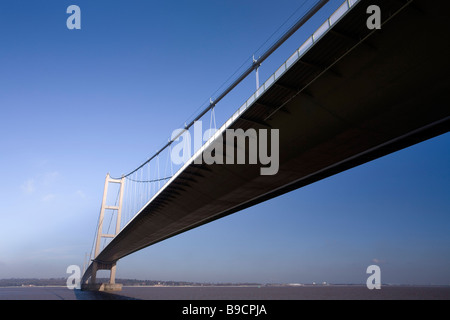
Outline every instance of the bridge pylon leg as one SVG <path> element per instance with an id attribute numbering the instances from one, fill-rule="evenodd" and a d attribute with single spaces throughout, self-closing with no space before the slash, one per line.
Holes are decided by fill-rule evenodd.
<path id="1" fill-rule="evenodd" d="M 95 261 L 100 252 L 100 246 L 102 238 L 114 238 L 120 231 L 120 227 L 122 206 L 124 187 L 124 178 L 120 179 L 112 179 L 108 173 L 105 180 L 105 184 L 102 203 L 99 220 L 95 245 L 94 259 L 92 262 L 92 271 L 89 283 L 84 283 L 81 288 L 85 290 L 106 291 L 120 291 L 123 285 L 115 283 L 116 271 L 116 261 L 110 263 L 106 263 Z M 106 210 L 112 210 L 117 212 L 115 234 L 107 234 L 103 233 L 103 222 Z M 107 201 L 108 189 L 110 183 L 120 184 L 118 202 L 114 205 L 108 205 Z M 110 277 L 108 283 L 97 283 L 97 270 L 110 270 Z"/>

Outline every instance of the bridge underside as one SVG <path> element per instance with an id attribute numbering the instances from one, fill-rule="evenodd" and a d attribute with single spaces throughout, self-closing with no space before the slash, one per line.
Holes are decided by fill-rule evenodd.
<path id="1" fill-rule="evenodd" d="M 377 0 L 362 1 L 357 5 L 299 60 L 229 128 L 279 129 L 280 145 L 279 173 L 274 176 L 260 176 L 260 165 L 190 165 L 180 174 L 122 230 L 98 256 L 97 260 L 108 265 L 131 253 L 180 233 L 343 171 L 449 131 L 450 125 L 450 107 L 446 97 L 450 89 L 450 50 L 445 37 L 450 31 L 446 1 L 433 1 L 417 0 L 407 5 L 407 1 Z M 366 8 L 372 4 L 379 5 L 382 11 L 382 29 L 373 32 L 366 27 Z M 85 274 L 86 279 L 92 270 L 92 264 Z"/>

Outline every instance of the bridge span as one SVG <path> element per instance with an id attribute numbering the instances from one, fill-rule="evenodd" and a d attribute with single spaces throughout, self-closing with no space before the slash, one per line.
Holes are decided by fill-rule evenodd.
<path id="1" fill-rule="evenodd" d="M 447 132 L 450 127 L 450 105 L 447 95 L 450 90 L 450 50 L 445 37 L 450 31 L 446 1 L 404 0 L 361 0 L 345 2 L 261 87 L 224 125 L 216 135 L 225 135 L 225 129 L 279 129 L 279 169 L 276 175 L 260 175 L 260 165 L 243 164 L 196 164 L 195 160 L 215 144 L 208 142 L 152 196 L 139 211 L 96 256 L 83 275 L 83 284 L 100 269 L 114 270 L 118 260 L 132 253 L 186 231 L 341 172 Z M 367 28 L 368 5 L 378 5 L 381 9 L 381 30 Z"/>

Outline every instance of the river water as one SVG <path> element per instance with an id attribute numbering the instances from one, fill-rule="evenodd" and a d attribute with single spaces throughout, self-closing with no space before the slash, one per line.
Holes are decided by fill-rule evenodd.
<path id="1" fill-rule="evenodd" d="M 334 300 L 450 300 L 450 287 L 402 286 L 385 286 L 380 290 L 370 290 L 363 286 L 334 286 L 294 286 L 230 287 L 221 286 L 215 287 L 123 287 L 122 291 L 113 293 L 83 291 L 79 290 L 70 290 L 65 287 L 6 287 L 0 288 L 0 300 L 124 300 L 232 300 Z"/>

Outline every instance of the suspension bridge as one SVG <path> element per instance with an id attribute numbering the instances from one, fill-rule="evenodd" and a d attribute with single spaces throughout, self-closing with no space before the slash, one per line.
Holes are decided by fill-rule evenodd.
<path id="1" fill-rule="evenodd" d="M 306 14 L 214 100 L 212 99 L 200 114 L 162 148 L 137 168 L 119 177 L 106 176 L 102 205 L 90 262 L 82 277 L 82 289 L 119 290 L 121 285 L 115 284 L 116 263 L 121 258 L 168 238 L 338 173 L 447 132 L 450 127 L 450 106 L 445 96 L 450 89 L 450 49 L 443 36 L 450 32 L 445 1 L 431 2 L 423 0 L 346 0 L 261 86 L 257 77 L 257 89 L 241 107 L 204 143 L 196 147 L 192 155 L 184 164 L 176 165 L 170 159 L 172 147 L 184 132 L 193 132 L 197 120 L 208 119 L 214 123 L 214 109 L 222 98 L 251 73 L 256 72 L 264 60 L 329 1 L 319 1 Z M 207 164 L 197 160 L 223 142 L 227 129 L 277 129 L 279 133 L 279 168 L 275 175 L 260 175 L 261 164 Z M 367 23 L 368 15 L 367 8 L 376 4 L 381 10 L 381 29 L 369 29 Z M 98 270 L 111 270 L 110 283 L 98 285 L 96 275 Z"/>

